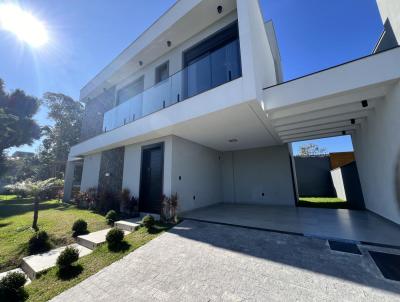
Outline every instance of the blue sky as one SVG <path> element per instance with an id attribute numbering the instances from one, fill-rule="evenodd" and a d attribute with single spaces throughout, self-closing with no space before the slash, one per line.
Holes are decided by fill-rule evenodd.
<path id="1" fill-rule="evenodd" d="M 41 97 L 45 91 L 60 92 L 78 99 L 80 89 L 106 65 L 136 38 L 176 1 L 172 0 L 152 0 L 140 1 L 124 0 L 114 1 L 72 0 L 64 1 L 42 0 L 18 1 L 20 6 L 30 11 L 46 23 L 50 33 L 49 43 L 42 48 L 33 50 L 22 44 L 11 34 L 0 29 L 0 76 L 5 82 L 8 89 L 20 88 L 33 95 Z M 291 79 L 363 56 L 370 54 L 382 30 L 382 25 L 375 0 L 260 0 L 265 20 L 273 20 L 281 53 L 285 81 Z M 315 141 L 320 145 L 325 147 L 329 151 L 344 151 L 352 149 L 351 140 L 347 137 Z M 41 110 L 36 118 L 41 125 L 49 124 L 45 110 Z M 25 146 L 18 149 L 32 151 L 38 147 L 37 143 L 32 146 Z M 297 150 L 299 144 L 295 144 L 293 149 Z"/>

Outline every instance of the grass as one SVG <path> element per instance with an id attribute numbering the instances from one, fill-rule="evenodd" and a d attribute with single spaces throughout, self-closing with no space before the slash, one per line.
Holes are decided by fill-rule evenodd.
<path id="1" fill-rule="evenodd" d="M 347 203 L 346 201 L 336 197 L 300 197 L 299 200 L 298 205 L 301 206 L 308 207 L 329 208 L 347 208 Z"/>
<path id="2" fill-rule="evenodd" d="M 33 208 L 32 199 L 28 198 L 19 199 L 14 196 L 9 196 L 0 195 L 0 272 L 6 271 L 20 266 L 21 259 L 27 255 L 27 242 L 34 232 L 31 227 L 33 216 Z M 38 223 L 39 229 L 44 230 L 49 234 L 51 242 L 53 246 L 62 246 L 74 242 L 71 228 L 74 221 L 81 218 L 87 221 L 89 231 L 94 231 L 106 228 L 108 227 L 104 217 L 86 210 L 78 209 L 74 206 L 62 203 L 57 200 L 49 200 L 40 203 L 39 218 Z"/>
<path id="3" fill-rule="evenodd" d="M 150 231 L 143 227 L 125 237 L 125 248 L 119 251 L 113 252 L 109 250 L 106 244 L 102 245 L 94 250 L 92 253 L 79 259 L 75 268 L 69 275 L 60 276 L 57 267 L 53 268 L 45 272 L 41 276 L 26 287 L 29 297 L 27 301 L 32 301 L 36 302 L 47 301 L 52 298 L 82 281 L 107 266 L 123 257 L 134 250 L 145 244 L 156 237 L 170 226 L 160 224 L 156 224 L 156 226 Z"/>

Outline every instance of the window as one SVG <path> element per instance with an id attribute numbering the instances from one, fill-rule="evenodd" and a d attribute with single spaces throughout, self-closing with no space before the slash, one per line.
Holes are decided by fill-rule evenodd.
<path id="1" fill-rule="evenodd" d="M 156 84 L 165 80 L 169 77 L 169 63 L 168 61 L 164 63 L 156 68 L 155 75 L 155 84 Z"/>
<path id="2" fill-rule="evenodd" d="M 140 93 L 143 92 L 144 88 L 144 77 L 142 77 L 137 80 L 120 89 L 117 94 L 117 104 L 115 105 L 119 105 L 129 100 Z"/>

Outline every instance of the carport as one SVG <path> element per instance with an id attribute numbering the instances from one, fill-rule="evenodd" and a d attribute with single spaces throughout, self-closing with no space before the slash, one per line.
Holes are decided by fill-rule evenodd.
<path id="1" fill-rule="evenodd" d="M 347 240 L 368 244 L 379 245 L 386 245 L 400 248 L 400 226 L 369 211 L 362 211 L 342 209 L 324 209 L 283 206 L 254 205 L 246 204 L 223 203 L 219 203 L 211 206 L 198 209 L 181 214 L 181 218 L 185 219 L 257 229 L 306 236 L 328 239 Z"/>

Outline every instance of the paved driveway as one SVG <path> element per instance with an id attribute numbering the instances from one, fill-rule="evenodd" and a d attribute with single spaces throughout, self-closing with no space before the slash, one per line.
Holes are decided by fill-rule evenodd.
<path id="1" fill-rule="evenodd" d="M 364 249 L 362 256 L 331 251 L 324 240 L 310 238 L 193 221 L 185 221 L 169 232 L 162 235 L 115 263 L 58 296 L 53 301 L 235 301 L 400 301 L 400 283 L 386 280 L 381 275 Z"/>

